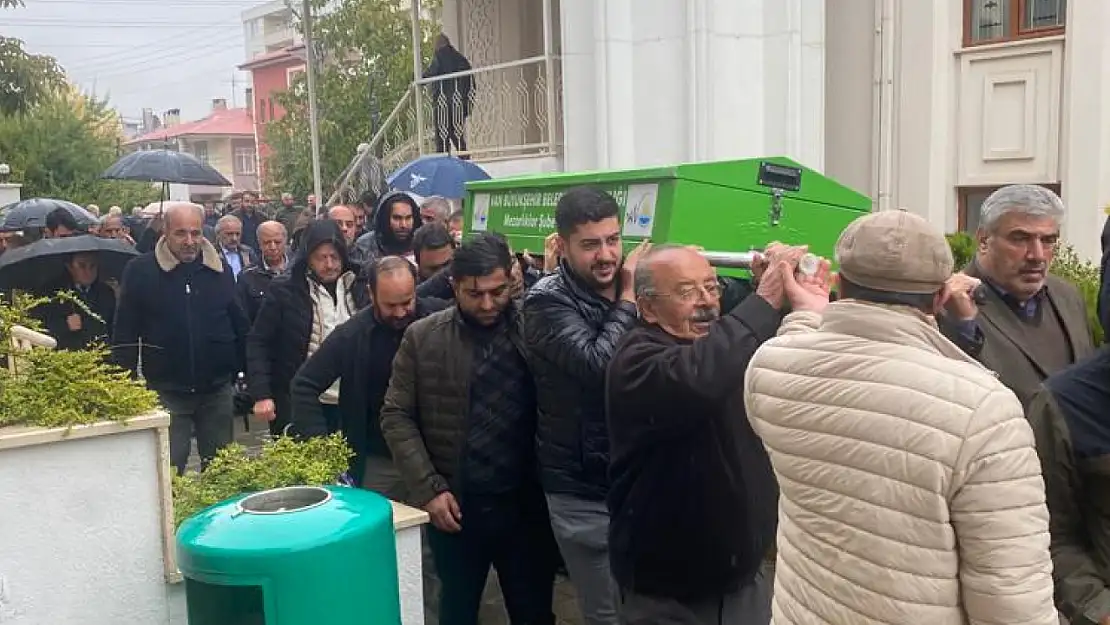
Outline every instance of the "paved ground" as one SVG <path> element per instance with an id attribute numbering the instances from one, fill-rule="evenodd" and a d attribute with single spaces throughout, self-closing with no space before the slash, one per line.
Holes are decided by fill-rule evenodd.
<path id="1" fill-rule="evenodd" d="M 557 625 L 581 625 L 574 588 L 566 578 L 558 577 L 556 583 L 554 597 L 554 609 L 557 619 Z M 480 625 L 508 625 L 508 621 L 496 582 L 496 576 L 491 572 L 484 597 L 480 615 Z M 268 435 L 268 430 L 264 422 L 252 420 L 248 429 L 242 418 L 236 418 L 235 440 L 253 450 L 260 448 L 263 438 Z M 189 470 L 196 470 L 199 466 L 194 443 L 193 453 L 190 459 Z M 426 625 L 436 625 L 433 621 Z"/>

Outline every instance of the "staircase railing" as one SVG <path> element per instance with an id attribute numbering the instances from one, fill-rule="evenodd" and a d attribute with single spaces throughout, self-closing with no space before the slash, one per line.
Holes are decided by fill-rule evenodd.
<path id="1" fill-rule="evenodd" d="M 415 81 L 368 143 L 362 144 L 335 184 L 334 191 L 327 204 L 354 202 L 366 188 L 381 194 L 386 189 L 385 176 L 399 166 L 421 155 L 446 152 L 479 160 L 512 158 L 559 153 L 562 141 L 562 94 L 560 65 L 542 56 L 533 57 Z M 421 106 L 419 117 L 415 106 Z"/>

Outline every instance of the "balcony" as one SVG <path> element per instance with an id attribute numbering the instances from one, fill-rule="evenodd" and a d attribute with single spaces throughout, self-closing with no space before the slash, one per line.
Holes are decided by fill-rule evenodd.
<path id="1" fill-rule="evenodd" d="M 561 75 L 555 58 L 539 56 L 416 81 L 386 119 L 371 141 L 363 145 L 336 183 L 336 190 L 327 203 L 352 202 L 366 188 L 383 191 L 385 175 L 420 155 L 448 153 L 485 163 L 496 161 L 557 155 L 561 153 L 562 137 Z"/>

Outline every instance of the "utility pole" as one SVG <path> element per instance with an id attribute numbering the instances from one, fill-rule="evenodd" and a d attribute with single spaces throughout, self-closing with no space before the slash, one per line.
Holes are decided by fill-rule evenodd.
<path id="1" fill-rule="evenodd" d="M 325 199 L 322 193 L 321 173 L 316 92 L 316 56 L 312 36 L 312 21 L 310 0 L 303 0 L 303 13 L 302 17 L 304 32 L 304 43 L 306 50 L 306 71 L 309 106 L 309 120 L 314 191 L 317 206 L 316 211 L 318 217 L 322 212 Z"/>
<path id="2" fill-rule="evenodd" d="M 237 87 L 237 77 L 234 71 L 231 78 L 231 108 L 233 109 L 237 108 L 237 99 L 236 95 Z"/>

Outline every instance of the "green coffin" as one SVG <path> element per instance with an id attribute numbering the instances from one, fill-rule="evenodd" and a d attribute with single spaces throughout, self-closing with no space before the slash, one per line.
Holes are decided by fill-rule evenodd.
<path id="1" fill-rule="evenodd" d="M 784 157 L 686 164 L 629 170 L 532 175 L 467 183 L 465 232 L 495 231 L 506 235 L 515 251 L 542 252 L 544 237 L 554 230 L 554 208 L 563 191 L 578 185 L 597 185 L 613 195 L 622 208 L 624 246 L 629 250 L 646 237 L 657 243 L 695 244 L 712 251 L 742 252 L 760 248 L 773 239 L 790 244 L 808 244 L 812 252 L 831 258 L 837 238 L 845 226 L 859 216 L 872 210 L 870 198 Z M 785 171 L 797 173 L 789 180 L 771 174 Z"/>

